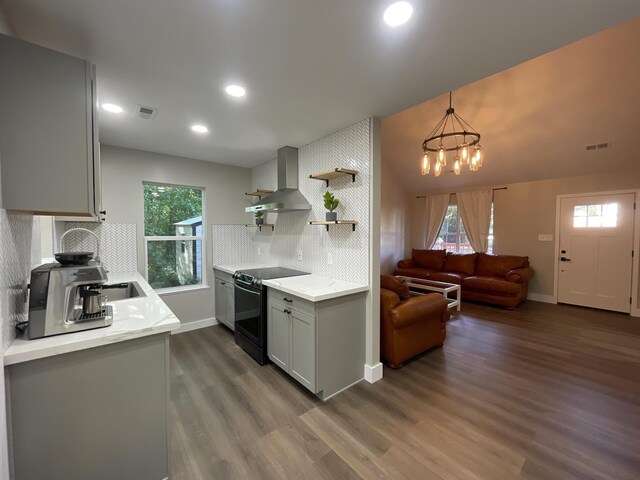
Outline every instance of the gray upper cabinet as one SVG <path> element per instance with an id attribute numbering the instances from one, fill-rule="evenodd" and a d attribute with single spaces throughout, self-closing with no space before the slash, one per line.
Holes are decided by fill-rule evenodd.
<path id="1" fill-rule="evenodd" d="M 70 215 L 100 218 L 101 193 L 95 68 L 90 62 L 0 34 L 0 164 L 2 195 L 2 208 L 48 215 Z"/>

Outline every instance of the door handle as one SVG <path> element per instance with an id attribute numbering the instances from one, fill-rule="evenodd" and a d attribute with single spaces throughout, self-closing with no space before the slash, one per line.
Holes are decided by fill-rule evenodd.
<path id="1" fill-rule="evenodd" d="M 570 262 L 571 260 L 571 259 L 564 257 L 560 257 L 560 261 L 565 262 Z"/>
<path id="2" fill-rule="evenodd" d="M 288 303 L 292 303 L 294 301 L 291 299 L 289 299 L 285 297 L 286 298 L 283 298 L 284 301 Z"/>

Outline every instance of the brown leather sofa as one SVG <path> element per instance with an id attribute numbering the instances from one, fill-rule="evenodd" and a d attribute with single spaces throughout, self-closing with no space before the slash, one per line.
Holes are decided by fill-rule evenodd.
<path id="1" fill-rule="evenodd" d="M 441 250 L 421 250 L 413 249 L 412 258 L 400 261 L 394 275 L 434 280 L 461 285 L 461 293 L 463 299 L 483 302 L 502 306 L 512 310 L 526 299 L 529 279 L 534 275 L 534 271 L 529 266 L 528 257 L 505 255 L 490 255 L 482 253 L 464 254 L 454 254 Z"/>
<path id="2" fill-rule="evenodd" d="M 405 361 L 432 348 L 442 346 L 446 336 L 446 322 L 450 316 L 445 299 L 440 294 L 434 293 L 412 297 L 405 281 L 392 276 L 381 275 L 381 359 L 392 368 L 401 368 Z"/>

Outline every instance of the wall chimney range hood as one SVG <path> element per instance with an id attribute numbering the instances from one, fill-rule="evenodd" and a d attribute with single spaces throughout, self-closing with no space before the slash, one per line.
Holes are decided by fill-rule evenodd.
<path id="1" fill-rule="evenodd" d="M 251 213 L 260 211 L 278 213 L 300 211 L 306 211 L 311 209 L 311 205 L 298 189 L 298 149 L 290 146 L 286 146 L 279 149 L 277 153 L 277 191 L 262 197 L 257 203 L 245 208 L 245 212 Z"/>

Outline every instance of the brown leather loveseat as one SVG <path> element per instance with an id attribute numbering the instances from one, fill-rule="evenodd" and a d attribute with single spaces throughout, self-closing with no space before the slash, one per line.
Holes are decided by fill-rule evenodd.
<path id="1" fill-rule="evenodd" d="M 434 280 L 461 285 L 461 293 L 463 299 L 483 302 L 503 306 L 512 310 L 526 299 L 528 282 L 535 272 L 529 266 L 528 257 L 507 255 L 490 255 L 482 253 L 464 254 L 454 254 L 441 250 L 422 250 L 412 249 L 412 259 L 400 261 L 394 275 Z"/>
<path id="2" fill-rule="evenodd" d="M 446 335 L 446 323 L 450 315 L 447 307 L 447 303 L 443 296 L 437 293 L 430 293 L 425 295 L 411 296 L 409 289 L 405 281 L 388 275 L 381 275 L 381 356 L 383 361 L 393 368 L 399 368 L 403 366 L 403 362 L 429 349 L 443 345 Z"/>

